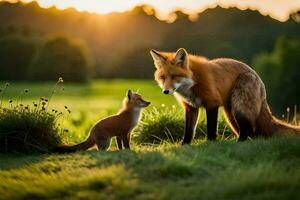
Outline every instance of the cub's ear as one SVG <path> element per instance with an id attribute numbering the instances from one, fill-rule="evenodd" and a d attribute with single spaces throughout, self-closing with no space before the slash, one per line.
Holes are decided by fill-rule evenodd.
<path id="1" fill-rule="evenodd" d="M 131 101 L 132 97 L 132 91 L 130 89 L 126 92 L 128 93 L 126 94 L 129 101 Z"/>
<path id="2" fill-rule="evenodd" d="M 181 66 L 183 67 L 187 67 L 188 65 L 188 55 L 187 51 L 183 48 L 179 48 L 181 49 L 178 49 L 175 55 L 175 62 L 176 64 Z"/>
<path id="3" fill-rule="evenodd" d="M 158 63 L 165 62 L 167 60 L 166 57 L 163 56 L 160 52 L 153 49 L 150 51 L 150 53 L 153 59 L 155 64 Z"/>

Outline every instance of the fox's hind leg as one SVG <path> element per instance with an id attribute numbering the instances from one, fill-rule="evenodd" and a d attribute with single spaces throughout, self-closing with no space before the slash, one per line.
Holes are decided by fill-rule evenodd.
<path id="1" fill-rule="evenodd" d="M 240 136 L 239 137 L 239 141 L 245 140 L 250 136 L 254 135 L 255 130 L 256 126 L 256 120 L 259 114 L 261 108 L 262 102 L 262 98 L 264 94 L 262 94 L 262 82 L 256 74 L 252 72 L 241 74 L 238 78 L 234 88 L 233 87 L 231 98 L 231 112 L 238 126 Z"/>
<path id="2" fill-rule="evenodd" d="M 235 118 L 233 114 L 232 113 L 231 105 L 229 106 L 224 106 L 224 115 L 226 119 L 234 133 L 238 138 L 239 135 L 239 127 Z"/>

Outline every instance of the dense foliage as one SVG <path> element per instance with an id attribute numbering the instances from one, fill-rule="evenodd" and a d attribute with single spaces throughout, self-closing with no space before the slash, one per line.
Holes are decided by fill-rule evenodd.
<path id="1" fill-rule="evenodd" d="M 289 38 L 282 37 L 277 40 L 275 47 L 273 51 L 269 53 L 263 53 L 259 55 L 254 59 L 254 63 L 253 65 L 263 80 L 266 86 L 269 101 L 274 109 L 274 110 L 278 112 L 282 111 L 286 108 L 289 107 L 293 108 L 295 104 L 299 106 L 300 98 L 300 80 L 300 38 L 289 39 Z"/>
<path id="2" fill-rule="evenodd" d="M 30 80 L 55 80 L 58 76 L 63 76 L 65 80 L 70 81 L 87 81 L 91 77 L 92 71 L 92 63 L 90 55 L 87 48 L 84 43 L 83 43 L 65 35 L 57 35 L 46 37 L 41 43 L 32 62 L 29 72 L 28 72 Z"/>
<path id="3" fill-rule="evenodd" d="M 36 40 L 19 35 L 12 35 L 10 36 L 0 37 L 0 80 L 24 80 L 26 77 L 26 75 L 36 48 Z"/>

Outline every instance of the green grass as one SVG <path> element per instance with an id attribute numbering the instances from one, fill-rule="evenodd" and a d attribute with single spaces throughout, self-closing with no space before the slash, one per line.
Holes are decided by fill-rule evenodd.
<path id="1" fill-rule="evenodd" d="M 30 156 L 12 155 L 0 155 L 1 162 L 0 167 L 0 199 L 206 199 L 224 199 L 300 199 L 300 138 L 293 138 L 278 138 L 267 140 L 258 140 L 239 143 L 232 141 L 214 142 L 206 143 L 202 141 L 197 141 L 191 146 L 182 146 L 178 144 L 166 144 L 156 147 L 134 146 L 134 151 L 110 152 L 98 152 L 94 151 L 63 155 L 34 155 Z"/>
<path id="2" fill-rule="evenodd" d="M 88 84 L 64 84 L 64 91 L 58 89 L 50 103 L 50 107 L 64 112 L 64 106 L 67 105 L 72 112 L 71 115 L 66 114 L 64 121 L 60 123 L 71 131 L 65 135 L 65 142 L 79 142 L 85 138 L 92 124 L 102 118 L 115 113 L 120 109 L 123 99 L 128 89 L 135 91 L 139 90 L 139 93 L 147 100 L 151 101 L 151 106 L 146 110 L 151 110 L 155 107 L 160 108 L 162 104 L 170 106 L 174 105 L 179 112 L 183 113 L 182 108 L 178 104 L 173 96 L 163 95 L 160 89 L 154 81 L 146 80 L 103 80 L 99 81 L 94 81 Z M 40 97 L 49 97 L 55 82 L 46 83 L 11 83 L 4 97 L 3 104 L 8 106 L 8 102 L 11 98 L 15 102 L 19 102 L 21 98 L 24 105 L 31 104 L 38 101 Z M 29 92 L 25 95 L 19 95 L 25 89 L 29 89 Z"/>
<path id="3" fill-rule="evenodd" d="M 14 154 L 0 154 L 0 199 L 203 199 L 207 200 L 214 199 L 300 199 L 300 137 L 261 139 L 249 141 L 241 143 L 221 137 L 218 142 L 207 142 L 203 140 L 195 140 L 192 146 L 181 146 L 179 142 L 175 143 L 164 142 L 158 145 L 144 145 L 132 144 L 133 150 L 117 152 L 114 145 L 109 152 L 98 152 L 94 150 L 63 155 L 51 154 L 34 154 L 30 155 Z M 183 110 L 176 102 L 174 97 L 163 95 L 154 82 L 150 81 L 116 80 L 112 81 L 96 81 L 86 85 L 66 84 L 64 92 L 59 91 L 50 103 L 53 107 L 63 110 L 63 106 L 67 105 L 73 112 L 65 118 L 63 125 L 71 131 L 64 135 L 66 143 L 78 142 L 85 138 L 91 125 L 100 118 L 116 112 L 119 108 L 127 89 L 139 90 L 145 99 L 152 101 L 152 106 L 146 109 L 147 114 L 143 118 L 148 124 L 152 118 L 154 122 L 164 116 L 162 112 L 168 112 L 167 106 L 177 111 L 175 121 L 183 115 Z M 34 102 L 41 96 L 48 96 L 54 83 L 35 84 L 27 83 L 12 83 L 4 99 L 5 103 L 10 99 L 17 101 L 16 97 L 26 88 L 31 89 L 27 95 L 20 98 L 24 104 Z M 161 112 L 158 116 L 150 115 L 154 107 Z M 200 129 L 205 121 L 203 112 L 201 112 L 200 121 Z M 152 122 L 153 129 L 147 131 L 163 129 Z M 139 127 L 134 134 L 138 134 L 143 127 Z"/>

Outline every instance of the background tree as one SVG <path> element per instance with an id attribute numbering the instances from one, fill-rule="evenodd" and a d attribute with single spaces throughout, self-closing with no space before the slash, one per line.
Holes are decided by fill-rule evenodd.
<path id="1" fill-rule="evenodd" d="M 26 37 L 26 38 L 20 35 L 13 35 L 11 36 L 7 36 L 0 38 L 0 80 L 24 80 L 24 75 L 27 71 L 35 51 L 37 42 L 35 39 Z"/>
<path id="2" fill-rule="evenodd" d="M 253 65 L 258 73 L 259 73 L 266 86 L 268 97 L 273 109 L 278 113 L 282 112 L 285 108 L 289 107 L 293 107 L 295 105 L 300 105 L 300 64 L 300 38 L 292 38 L 280 37 L 277 41 L 275 47 L 273 51 L 269 53 L 264 53 L 260 54 L 254 58 Z"/>
<path id="3" fill-rule="evenodd" d="M 92 60 L 91 56 L 84 42 L 80 40 L 77 40 L 66 35 L 55 35 L 46 37 L 41 43 L 35 55 L 28 74 L 30 80 L 54 80 L 58 78 L 58 77 L 62 77 L 66 80 L 71 81 L 87 81 L 91 77 L 93 69 Z"/>

